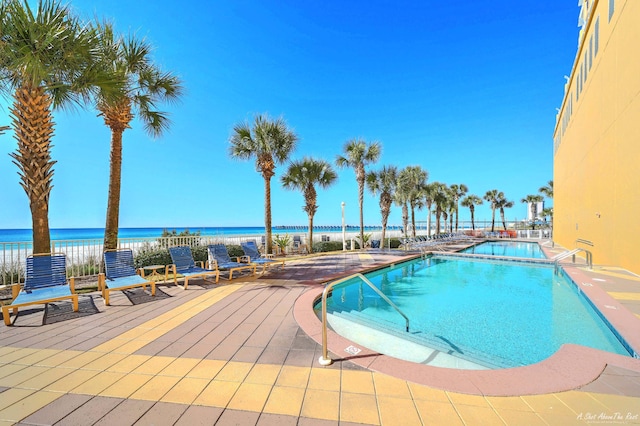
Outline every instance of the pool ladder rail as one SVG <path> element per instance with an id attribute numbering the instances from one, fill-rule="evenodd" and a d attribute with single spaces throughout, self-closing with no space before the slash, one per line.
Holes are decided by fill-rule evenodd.
<path id="1" fill-rule="evenodd" d="M 404 317 L 406 324 L 406 332 L 409 332 L 409 319 L 395 304 L 361 273 L 357 273 L 328 284 L 325 288 L 322 295 L 322 354 L 319 359 L 319 363 L 324 366 L 332 365 L 333 360 L 328 356 L 327 333 L 327 298 L 333 287 L 354 278 L 358 278 L 366 284 L 401 315 Z"/>
<path id="2" fill-rule="evenodd" d="M 572 250 L 559 254 L 551 259 L 554 261 L 554 273 L 558 273 L 560 261 L 572 256 L 572 262 L 575 263 L 575 256 L 580 252 L 584 252 L 586 255 L 586 262 L 590 270 L 594 269 L 593 268 L 593 256 L 590 250 L 578 247 Z M 591 241 L 580 239 L 575 240 L 576 245 L 579 243 L 591 246 L 594 244 Z"/>

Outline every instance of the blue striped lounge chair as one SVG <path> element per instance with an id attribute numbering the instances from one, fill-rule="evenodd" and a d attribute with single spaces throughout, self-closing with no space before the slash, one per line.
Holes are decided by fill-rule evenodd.
<path id="1" fill-rule="evenodd" d="M 149 281 L 138 275 L 134 265 L 133 253 L 131 249 L 106 250 L 103 255 L 104 257 L 105 273 L 100 273 L 98 281 L 98 290 L 102 292 L 102 295 L 105 305 L 110 305 L 109 296 L 110 291 L 116 290 L 120 291 L 138 287 L 145 289 L 147 285 L 150 286 L 152 296 L 155 296 L 155 282 Z"/>
<path id="2" fill-rule="evenodd" d="M 258 266 L 262 266 L 261 274 L 264 274 L 266 268 L 271 266 L 280 264 L 284 269 L 285 261 L 283 260 L 277 260 L 272 257 L 274 255 L 267 255 L 265 256 L 261 255 L 255 242 L 256 241 L 248 241 L 240 243 L 243 251 L 245 255 L 243 260 L 247 262 L 252 263 Z"/>
<path id="3" fill-rule="evenodd" d="M 13 310 L 13 314 L 17 316 L 19 307 L 41 304 L 68 299 L 72 300 L 74 313 L 78 311 L 78 297 L 74 289 L 74 280 L 73 276 L 67 282 L 66 271 L 66 258 L 64 254 L 40 254 L 27 257 L 26 262 L 26 270 L 24 286 L 20 290 L 20 284 L 15 284 L 12 288 L 13 300 L 11 304 L 2 306 L 3 318 L 6 326 L 11 326 L 9 309 Z"/>
<path id="4" fill-rule="evenodd" d="M 215 276 L 215 283 L 218 283 L 219 279 L 219 271 L 215 270 L 205 269 L 203 262 L 199 262 L 201 266 L 196 266 L 191 250 L 189 246 L 178 246 L 169 248 L 170 255 L 173 263 L 165 268 L 165 281 L 167 280 L 170 270 L 174 276 L 174 282 L 177 286 L 177 274 L 184 276 L 184 289 L 188 289 L 188 282 L 190 278 L 200 278 L 208 282 L 208 277 Z"/>
<path id="5" fill-rule="evenodd" d="M 236 262 L 229 256 L 227 248 L 224 244 L 213 244 L 208 246 L 209 268 L 218 270 L 219 271 L 229 271 L 229 280 L 232 280 L 233 274 L 236 271 L 240 271 L 247 270 L 251 271 L 252 276 L 254 276 L 256 272 L 256 265 L 238 262 L 240 259 L 236 257 Z"/>

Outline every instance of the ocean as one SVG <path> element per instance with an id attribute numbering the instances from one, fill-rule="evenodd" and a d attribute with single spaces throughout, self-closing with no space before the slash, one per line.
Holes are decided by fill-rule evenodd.
<path id="1" fill-rule="evenodd" d="M 169 227 L 165 228 L 119 228 L 119 238 L 151 238 L 160 237 L 165 229 L 169 231 L 175 231 L 179 233 L 188 230 L 193 233 L 198 232 L 204 236 L 262 235 L 265 231 L 265 227 L 190 227 L 176 228 Z M 51 240 L 81 240 L 100 239 L 104 238 L 104 228 L 70 228 L 66 229 L 51 229 Z M 0 229 L 0 242 L 32 242 L 32 229 Z M 307 232 L 307 226 L 274 226 L 271 234 L 302 234 Z M 314 226 L 314 232 L 341 232 L 341 226 Z M 365 230 L 372 231 L 382 229 L 378 226 L 365 226 Z M 347 226 L 347 231 L 355 231 L 360 227 Z"/>

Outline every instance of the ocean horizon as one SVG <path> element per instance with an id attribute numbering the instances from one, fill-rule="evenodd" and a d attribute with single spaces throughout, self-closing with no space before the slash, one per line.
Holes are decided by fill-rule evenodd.
<path id="1" fill-rule="evenodd" d="M 170 232 L 174 230 L 178 233 L 188 230 L 193 233 L 199 232 L 203 236 L 261 235 L 265 233 L 265 226 L 255 226 L 251 227 L 157 227 L 119 228 L 119 238 L 156 238 L 161 236 L 165 229 Z M 81 240 L 100 239 L 104 238 L 104 228 L 52 228 L 50 232 L 52 240 Z M 32 242 L 32 229 L 0 229 L 0 242 L 4 243 L 23 242 Z M 272 234 L 278 234 L 307 233 L 308 226 L 272 226 Z M 314 226 L 314 232 L 341 232 L 341 225 L 333 226 Z M 370 231 L 382 229 L 380 226 L 365 226 L 365 230 Z M 349 231 L 359 230 L 359 226 L 346 225 Z M 391 226 L 387 229 L 396 229 Z"/>

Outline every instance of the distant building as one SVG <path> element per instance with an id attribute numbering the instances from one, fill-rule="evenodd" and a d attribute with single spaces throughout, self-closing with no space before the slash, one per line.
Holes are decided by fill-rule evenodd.
<path id="1" fill-rule="evenodd" d="M 535 207 L 535 214 L 532 209 L 532 204 L 535 204 L 533 203 L 528 203 L 527 206 L 527 221 L 538 220 L 543 217 L 542 216 L 542 212 L 544 209 L 544 201 L 540 201 L 542 202 L 537 202 Z"/>
<path id="2" fill-rule="evenodd" d="M 579 21 L 580 30 L 577 53 L 571 73 L 566 82 L 564 97 L 557 118 L 554 134 L 554 241 L 570 250 L 576 246 L 576 238 L 593 242 L 594 263 L 619 266 L 640 274 L 640 173 L 638 169 L 640 165 L 640 55 L 637 50 L 640 39 L 640 0 L 582 0 Z"/>

